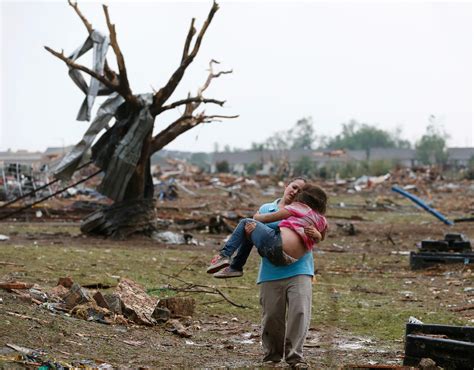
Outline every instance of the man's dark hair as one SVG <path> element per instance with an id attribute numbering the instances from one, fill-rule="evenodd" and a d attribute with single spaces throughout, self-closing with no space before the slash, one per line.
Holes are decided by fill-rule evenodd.
<path id="1" fill-rule="evenodd" d="M 314 185 L 306 184 L 300 192 L 299 192 L 294 200 L 303 203 L 307 205 L 314 210 L 324 215 L 326 212 L 328 197 L 325 191 L 321 187 Z"/>

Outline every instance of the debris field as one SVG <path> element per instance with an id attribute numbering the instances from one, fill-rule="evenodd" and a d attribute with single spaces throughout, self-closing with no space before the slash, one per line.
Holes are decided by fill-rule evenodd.
<path id="1" fill-rule="evenodd" d="M 247 178 L 228 175 L 187 174 L 189 169 L 163 177 L 155 198 L 157 230 L 149 235 L 131 235 L 123 239 L 97 237 L 81 233 L 81 218 L 108 203 L 106 199 L 83 193 L 54 198 L 0 222 L 0 361 L 3 367 L 33 366 L 68 367 L 261 367 L 260 312 L 256 279 L 260 257 L 252 252 L 242 278 L 218 280 L 205 273 L 206 266 L 241 217 L 251 217 L 261 203 L 275 199 L 282 194 L 283 184 L 268 177 Z M 314 280 L 312 321 L 305 352 L 309 365 L 316 368 L 332 368 L 385 365 L 395 367 L 404 365 L 405 325 L 411 316 L 427 324 L 474 326 L 474 279 L 470 262 L 433 264 L 425 268 L 411 269 L 410 253 L 432 244 L 426 241 L 443 241 L 447 234 L 461 234 L 465 240 L 474 240 L 473 222 L 456 222 L 448 226 L 390 188 L 395 184 L 411 192 L 451 220 L 472 217 L 474 210 L 474 182 L 465 180 L 452 182 L 421 173 L 409 177 L 401 170 L 383 178 L 316 182 L 327 190 L 330 197 L 328 216 L 330 230 L 327 239 L 318 245 L 314 255 L 317 273 Z M 11 206 L 0 210 L 1 216 L 16 209 Z"/>

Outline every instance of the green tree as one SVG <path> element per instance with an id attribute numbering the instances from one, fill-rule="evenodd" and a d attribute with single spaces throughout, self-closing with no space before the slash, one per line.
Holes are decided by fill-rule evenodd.
<path id="1" fill-rule="evenodd" d="M 446 164 L 448 157 L 446 150 L 446 140 L 447 134 L 443 130 L 433 123 L 427 126 L 426 132 L 419 141 L 415 145 L 417 159 L 422 163 L 427 165 L 430 164 Z"/>
<path id="2" fill-rule="evenodd" d="M 368 160 L 370 156 L 370 149 L 379 147 L 388 148 L 392 148 L 396 147 L 396 142 L 390 133 L 367 124 L 361 124 L 354 120 L 352 120 L 348 123 L 343 125 L 342 133 L 333 138 L 328 140 L 328 147 L 338 149 L 365 150 L 367 155 Z"/>
<path id="3" fill-rule="evenodd" d="M 262 169 L 262 164 L 260 163 L 251 163 L 249 164 L 245 164 L 245 169 L 248 175 L 255 175 L 257 171 Z"/>
<path id="4" fill-rule="evenodd" d="M 216 169 L 218 173 L 228 173 L 230 172 L 230 168 L 229 163 L 225 160 L 221 161 L 216 162 Z"/>
<path id="5" fill-rule="evenodd" d="M 304 156 L 302 156 L 295 164 L 293 172 L 294 177 L 295 176 L 310 176 L 314 174 L 315 170 L 315 166 L 310 157 Z"/>
<path id="6" fill-rule="evenodd" d="M 474 155 L 472 156 L 471 156 L 468 162 L 467 170 L 466 173 L 466 178 L 470 180 L 474 180 Z"/>
<path id="7" fill-rule="evenodd" d="M 207 171 L 209 169 L 210 165 L 210 158 L 208 154 L 206 153 L 201 152 L 199 153 L 193 153 L 190 158 L 190 163 L 197 166 L 202 169 Z"/>
<path id="8" fill-rule="evenodd" d="M 311 117 L 304 117 L 306 118 L 299 119 L 291 129 L 276 132 L 265 140 L 263 144 L 257 143 L 252 143 L 251 150 L 260 150 L 262 144 L 265 149 L 274 150 L 285 150 L 302 148 L 305 149 L 314 149 L 314 144 L 317 139 L 313 125 L 313 121 Z"/>
<path id="9" fill-rule="evenodd" d="M 293 141 L 291 130 L 287 130 L 289 131 L 280 131 L 275 133 L 266 140 L 264 144 L 267 149 L 274 150 L 287 150 L 290 148 Z"/>
<path id="10" fill-rule="evenodd" d="M 394 166 L 393 162 L 390 160 L 375 160 L 370 163 L 369 173 L 373 176 L 377 176 L 384 175 L 390 172 L 390 171 Z"/>
<path id="11" fill-rule="evenodd" d="M 403 149 L 411 149 L 412 145 L 411 145 L 410 141 L 406 140 L 401 138 L 402 129 L 399 127 L 397 127 L 392 135 L 391 135 L 395 143 L 395 147 Z"/>
<path id="12" fill-rule="evenodd" d="M 315 138 L 316 140 L 312 117 L 307 117 L 301 119 L 297 121 L 295 125 L 290 131 L 290 135 L 292 138 L 291 149 L 313 149 Z"/>
<path id="13" fill-rule="evenodd" d="M 254 151 L 263 151 L 265 148 L 265 144 L 261 143 L 252 142 L 251 145 L 251 149 L 249 150 Z"/>

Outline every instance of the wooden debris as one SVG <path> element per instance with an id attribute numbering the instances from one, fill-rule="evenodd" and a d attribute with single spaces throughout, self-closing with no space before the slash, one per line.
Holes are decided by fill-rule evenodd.
<path id="1" fill-rule="evenodd" d="M 94 301 L 96 302 L 98 306 L 110 310 L 110 308 L 107 302 L 101 292 L 97 291 L 93 296 Z"/>
<path id="2" fill-rule="evenodd" d="M 176 276 L 169 275 L 161 272 L 160 274 L 177 280 L 185 284 L 185 287 L 174 287 L 169 284 L 168 289 L 173 290 L 180 291 L 178 292 L 197 293 L 214 294 L 219 295 L 225 300 L 235 307 L 244 308 L 248 308 L 248 306 L 239 304 L 234 302 L 225 295 L 221 290 L 214 286 L 201 285 L 188 282 L 181 279 Z"/>
<path id="3" fill-rule="evenodd" d="M 155 324 L 155 320 L 153 319 L 152 314 L 158 300 L 149 296 L 141 285 L 129 279 L 122 278 L 117 287 L 115 293 L 120 298 L 123 303 L 123 312 L 126 317 L 137 324 L 147 325 L 151 325 Z"/>
<path id="4" fill-rule="evenodd" d="M 45 320 L 42 320 L 37 318 L 25 315 L 19 314 L 14 312 L 6 311 L 7 314 L 12 316 L 19 317 L 19 318 L 31 320 L 42 324 L 46 324 L 49 323 Z"/>
<path id="5" fill-rule="evenodd" d="M 355 228 L 354 224 L 349 222 L 343 223 L 336 222 L 336 226 L 342 230 L 342 231 L 348 235 L 352 236 L 356 235 L 357 232 Z"/>
<path id="6" fill-rule="evenodd" d="M 78 305 L 80 305 L 91 301 L 92 299 L 87 291 L 80 286 L 79 284 L 75 283 L 74 283 L 68 293 L 63 299 L 68 309 L 71 309 Z"/>
<path id="7" fill-rule="evenodd" d="M 65 277 L 59 278 L 57 285 L 60 286 L 67 287 L 65 288 L 70 288 L 72 287 L 74 283 L 71 277 L 69 276 Z"/>
<path id="8" fill-rule="evenodd" d="M 0 261 L 0 265 L 7 266 L 13 266 L 20 267 L 24 267 L 24 264 L 20 264 L 9 262 L 4 261 Z"/>
<path id="9" fill-rule="evenodd" d="M 209 233 L 214 234 L 212 233 L 216 233 L 218 234 L 224 232 L 228 233 L 232 233 L 234 229 L 229 223 L 225 221 L 223 217 L 219 215 L 215 216 L 212 216 L 209 220 L 208 229 L 209 227 Z"/>
<path id="10" fill-rule="evenodd" d="M 152 317 L 158 322 L 165 322 L 169 320 L 171 316 L 170 310 L 168 308 L 164 307 L 159 307 L 158 304 L 155 308 L 155 309 L 152 314 Z"/>
<path id="11" fill-rule="evenodd" d="M 466 305 L 466 306 L 450 308 L 450 311 L 455 312 L 460 312 L 470 310 L 474 310 L 474 304 L 469 304 L 471 305 Z"/>
<path id="12" fill-rule="evenodd" d="M 48 290 L 47 291 L 48 296 L 51 298 L 58 298 L 56 299 L 61 300 L 69 293 L 69 289 L 62 285 L 58 285 Z"/>
<path id="13" fill-rule="evenodd" d="M 166 330 L 167 330 L 178 335 L 182 337 L 188 338 L 192 336 L 192 334 L 188 331 L 186 329 L 182 323 L 179 320 L 175 319 L 171 319 L 173 320 L 169 320 L 166 324 Z"/>
<path id="14" fill-rule="evenodd" d="M 134 346 L 141 346 L 146 342 L 144 341 L 137 341 L 127 340 L 123 340 L 122 342 L 129 345 Z"/>
<path id="15" fill-rule="evenodd" d="M 104 307 L 109 309 L 116 314 L 121 315 L 122 315 L 123 311 L 123 303 L 119 296 L 115 294 L 104 294 L 103 297 L 108 307 Z"/>
<path id="16" fill-rule="evenodd" d="M 192 316 L 194 313 L 196 303 L 194 298 L 190 297 L 172 297 L 170 298 L 162 299 L 158 302 L 157 307 L 162 307 L 167 308 L 170 312 L 172 318 L 187 316 Z"/>
<path id="17" fill-rule="evenodd" d="M 14 289 L 29 289 L 35 285 L 31 283 L 19 282 L 14 281 L 10 282 L 0 282 L 0 288 L 3 289 L 7 290 Z"/>
<path id="18" fill-rule="evenodd" d="M 28 355 L 32 354 L 34 351 L 34 350 L 29 348 L 23 347 L 16 345 L 8 343 L 4 344 L 18 352 Z"/>
<path id="19" fill-rule="evenodd" d="M 110 316 L 111 312 L 105 308 L 99 307 L 93 300 L 82 304 L 78 305 L 74 307 L 71 311 L 71 313 L 80 318 L 86 320 L 93 321 L 97 321 L 103 323 L 112 323 L 104 318 Z"/>

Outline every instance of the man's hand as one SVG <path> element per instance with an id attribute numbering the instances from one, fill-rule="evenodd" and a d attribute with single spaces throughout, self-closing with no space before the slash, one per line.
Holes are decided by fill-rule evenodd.
<path id="1" fill-rule="evenodd" d="M 320 232 L 313 226 L 306 226 L 305 228 L 304 226 L 304 231 L 307 236 L 314 240 L 315 243 L 317 243 L 324 239 Z"/>
<path id="2" fill-rule="evenodd" d="M 256 223 L 254 222 L 247 222 L 245 225 L 245 231 L 247 238 L 250 238 L 251 234 L 254 230 L 256 227 Z"/>

